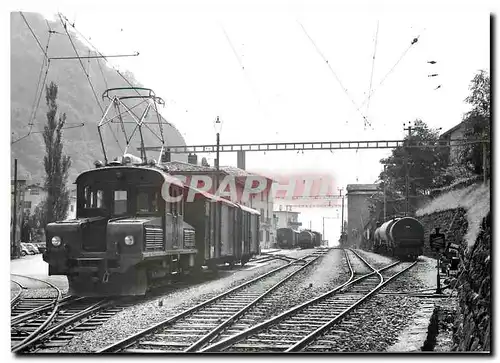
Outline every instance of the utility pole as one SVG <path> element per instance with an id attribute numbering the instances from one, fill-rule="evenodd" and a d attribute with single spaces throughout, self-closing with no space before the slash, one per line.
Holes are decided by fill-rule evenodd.
<path id="1" fill-rule="evenodd" d="M 386 203 L 386 184 L 387 180 L 386 173 L 386 169 L 387 165 L 385 163 L 384 166 L 384 182 L 383 199 L 383 220 L 385 224 L 386 218 L 386 212 L 387 208 Z"/>
<path id="2" fill-rule="evenodd" d="M 17 216 L 17 163 L 17 159 L 15 159 L 14 162 L 14 186 L 13 197 L 14 203 L 13 201 L 12 222 L 12 232 L 11 253 L 11 258 L 13 258 L 17 257 L 16 238 Z"/>
<path id="3" fill-rule="evenodd" d="M 342 188 L 338 188 L 338 189 L 340 193 L 340 197 L 342 198 L 341 215 L 341 237 L 344 231 L 344 196 L 342 196 Z"/>
<path id="4" fill-rule="evenodd" d="M 411 123 L 409 122 L 407 128 L 404 128 L 405 131 L 408 131 L 408 138 L 406 143 L 407 147 L 405 149 L 405 159 L 404 157 L 405 165 L 405 170 L 406 190 L 406 200 L 405 217 L 408 216 L 409 212 L 409 192 L 410 182 L 408 160 L 408 146 L 410 146 L 411 138 Z"/>
<path id="5" fill-rule="evenodd" d="M 214 125 L 216 133 L 216 144 L 217 146 L 216 151 L 215 170 L 216 168 L 215 181 L 215 190 L 214 194 L 218 198 L 219 180 L 219 174 L 220 170 L 219 159 L 220 139 L 220 135 L 222 124 L 218 115 L 215 121 L 214 120 Z M 219 256 L 221 252 L 221 205 L 219 205 L 219 202 L 216 202 L 215 215 L 215 224 L 216 228 L 215 233 L 215 237 L 219 251 Z"/>
<path id="6" fill-rule="evenodd" d="M 482 143 L 483 159 L 483 184 L 486 184 L 487 176 L 487 147 L 485 142 Z"/>

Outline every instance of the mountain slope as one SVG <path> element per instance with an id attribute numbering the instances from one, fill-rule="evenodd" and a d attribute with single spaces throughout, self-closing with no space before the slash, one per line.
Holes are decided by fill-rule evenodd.
<path id="1" fill-rule="evenodd" d="M 93 167 L 93 162 L 98 159 L 103 160 L 102 151 L 97 126 L 102 116 L 102 112 L 79 60 L 51 60 L 45 83 L 55 82 L 58 86 L 58 111 L 67 115 L 67 129 L 63 130 L 64 152 L 71 156 L 70 183 L 80 172 Z M 28 134 L 30 117 L 36 103 L 36 88 L 44 55 L 19 12 L 12 12 L 11 19 L 11 137 L 13 141 Z M 18 158 L 19 177 L 41 182 L 44 176 L 43 160 L 45 148 L 41 131 L 46 123 L 45 87 L 44 87 L 30 136 L 11 145 L 12 158 Z M 33 13 L 23 13 L 43 47 L 45 47 L 49 37 L 48 26 L 57 33 L 51 34 L 48 52 L 49 57 L 75 56 L 75 51 L 62 25 L 58 22 L 46 21 L 41 15 Z M 100 97 L 107 88 L 131 86 L 115 70 L 107 66 L 105 61 L 92 59 L 83 62 L 88 73 L 97 97 L 102 107 L 107 106 Z M 124 147 L 123 136 L 118 135 L 118 129 L 113 124 L 114 134 L 108 131 L 105 136 L 108 159 L 121 155 Z M 185 145 L 185 141 L 174 125 L 170 124 L 165 127 L 164 133 L 167 145 Z M 89 55 L 89 48 L 77 39 L 68 27 L 74 45 L 80 56 Z M 151 135 L 145 134 L 145 145 L 159 145 L 159 141 Z M 130 73 L 125 73 L 126 79 L 135 86 L 142 86 Z M 187 155 L 173 155 L 173 160 L 187 161 Z M 134 145 L 130 149 L 134 154 L 138 154 Z M 120 137 L 120 146 L 115 140 Z M 84 127 L 75 127 L 82 123 Z M 45 73 L 45 68 L 42 74 L 42 80 Z"/>

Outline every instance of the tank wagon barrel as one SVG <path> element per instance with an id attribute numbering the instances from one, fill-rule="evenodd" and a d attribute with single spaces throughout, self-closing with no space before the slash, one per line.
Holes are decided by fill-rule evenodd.
<path id="1" fill-rule="evenodd" d="M 424 239 L 424 229 L 421 223 L 413 217 L 405 217 L 403 218 L 395 218 L 384 223 L 375 230 L 374 236 L 373 251 L 380 253 L 384 253 L 402 258 L 406 258 L 415 259 L 423 253 Z"/>

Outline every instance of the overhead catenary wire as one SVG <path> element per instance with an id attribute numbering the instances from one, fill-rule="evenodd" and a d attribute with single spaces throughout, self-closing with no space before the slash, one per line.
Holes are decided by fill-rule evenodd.
<path id="1" fill-rule="evenodd" d="M 340 79 L 336 73 L 331 66 L 328 60 L 320 50 L 314 41 L 307 32 L 303 25 L 302 25 L 298 19 L 297 20 L 298 24 L 300 25 L 303 31 L 315 48 L 319 55 L 320 55 L 327 65 L 331 72 L 334 76 L 342 89 L 347 96 L 353 104 L 357 111 L 359 112 L 363 119 L 365 123 L 365 125 L 367 124 L 371 126 L 368 120 L 365 116 L 361 111 L 361 106 L 358 107 L 358 106 L 342 83 Z"/>
<path id="2" fill-rule="evenodd" d="M 101 113 L 104 113 L 104 110 L 100 102 L 93 85 L 83 63 L 71 37 L 67 29 L 67 22 L 63 21 L 62 14 L 59 13 L 59 17 L 65 31 L 76 55 L 83 71 L 88 81 L 97 104 L 99 107 L 101 111 Z M 118 146 L 123 153 L 123 149 L 118 139 L 112 129 L 110 124 L 108 124 L 110 130 Z"/>
<path id="3" fill-rule="evenodd" d="M 62 18 L 64 18 L 68 24 L 70 24 L 74 31 L 89 45 L 93 48 L 98 55 L 106 61 L 127 84 L 129 87 L 134 88 L 135 92 L 139 95 L 141 95 L 139 91 L 133 87 L 135 87 L 117 68 L 110 64 L 108 60 L 108 56 L 103 55 L 80 31 L 76 28 L 74 23 L 69 22 L 68 18 L 61 13 L 57 14 Z M 163 122 L 169 126 L 173 127 L 175 130 L 175 126 L 169 122 L 161 115 L 159 113 L 155 106 L 155 110 L 158 114 L 159 119 Z M 110 124 L 108 124 L 115 139 L 119 145 L 120 145 L 112 129 Z M 107 82 L 104 77 L 101 66 L 98 61 L 101 72 L 105 81 L 106 87 L 108 87 Z M 161 141 L 163 145 L 165 141 L 162 134 L 162 138 Z M 139 52 L 137 52 L 133 55 L 135 56 L 139 55 Z M 120 148 L 123 152 L 121 145 Z"/>
<path id="4" fill-rule="evenodd" d="M 12 145 L 28 137 L 32 134 L 33 123 L 36 116 L 37 111 L 39 107 L 40 101 L 43 94 L 44 88 L 46 81 L 50 65 L 50 59 L 47 57 L 51 36 L 50 30 L 46 46 L 44 52 L 44 57 L 42 63 L 37 84 L 35 98 L 31 113 L 30 118 L 28 122 L 29 129 L 27 134 L 11 142 L 11 146 Z M 40 87 L 40 81 L 45 65 L 47 64 L 43 80 Z"/>
<path id="5" fill-rule="evenodd" d="M 103 114 L 104 110 L 101 104 L 90 79 L 89 75 L 85 69 L 85 67 L 80 57 L 72 39 L 67 29 L 66 21 L 65 23 L 60 14 L 59 14 L 60 19 L 64 29 L 72 46 L 72 47 L 76 54 L 83 71 L 86 76 L 93 93 L 94 96 L 96 100 L 96 102 L 101 110 Z"/>
<path id="6" fill-rule="evenodd" d="M 411 48 L 417 43 L 421 35 L 420 33 L 417 37 L 413 38 L 412 42 L 411 43 L 403 52 L 397 61 L 385 75 L 380 82 L 376 88 L 371 91 L 367 96 L 359 108 L 360 109 L 362 108 L 375 93 L 382 85 L 390 74 L 392 73 L 397 66 L 406 55 Z M 422 32 L 426 30 L 424 28 L 424 30 Z"/>
<path id="7" fill-rule="evenodd" d="M 47 54 L 45 50 L 43 48 L 38 38 L 34 32 L 26 18 L 22 12 L 21 11 L 19 12 L 23 19 L 29 29 L 31 33 L 35 39 L 42 52 L 43 52 L 46 58 L 47 58 Z"/>
<path id="8" fill-rule="evenodd" d="M 372 85 L 374 72 L 374 68 L 376 56 L 377 45 L 378 39 L 379 25 L 379 21 L 377 21 L 377 27 L 375 37 L 374 48 L 372 60 L 372 67 L 370 79 L 370 83 L 368 93 L 368 100 L 366 110 L 366 116 L 368 119 L 368 115 L 370 103 L 370 95 L 372 91 Z"/>

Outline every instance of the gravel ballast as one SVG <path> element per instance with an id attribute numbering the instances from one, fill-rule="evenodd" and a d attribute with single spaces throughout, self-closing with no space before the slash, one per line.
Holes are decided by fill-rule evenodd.
<path id="1" fill-rule="evenodd" d="M 329 347 L 321 349 L 308 349 L 310 351 L 333 352 L 385 352 L 392 345 L 398 341 L 403 330 L 412 325 L 415 314 L 420 311 L 422 303 L 430 301 L 419 297 L 410 296 L 406 294 L 394 294 L 404 292 L 433 293 L 436 287 L 436 260 L 420 255 L 417 265 L 400 276 L 377 294 L 364 303 L 360 308 L 354 311 L 344 318 L 340 324 L 334 327 L 316 342 L 312 344 L 311 348 L 315 345 L 323 345 Z M 395 259 L 361 250 L 355 250 L 375 267 L 380 268 L 397 260 Z M 443 334 L 442 338 L 438 336 L 438 341 L 446 341 L 441 345 L 446 349 L 449 337 Z"/>
<path id="2" fill-rule="evenodd" d="M 396 342 L 402 330 L 408 327 L 412 320 L 412 316 L 419 310 L 422 298 L 400 293 L 404 292 L 433 293 L 436 285 L 436 260 L 421 256 L 416 266 L 399 277 L 396 282 L 381 290 L 379 294 L 371 298 L 359 309 L 342 320 L 348 324 L 345 337 L 337 332 L 331 336 L 331 343 L 326 351 L 333 352 L 382 352 Z M 125 309 L 115 315 L 95 329 L 75 336 L 66 346 L 59 348 L 58 353 L 92 353 L 173 316 L 184 310 L 222 293 L 242 283 L 286 264 L 284 260 L 274 260 L 263 264 L 254 263 L 235 270 L 220 272 L 219 278 L 171 290 Z M 326 292 L 345 282 L 349 276 L 343 250 L 333 248 L 328 254 L 322 257 L 303 272 L 299 273 L 275 291 L 281 297 L 273 301 L 273 308 L 260 317 L 259 321 L 267 319 Z M 360 250 L 355 250 L 377 269 L 396 261 L 396 259 Z M 311 254 L 314 250 L 283 250 L 278 253 L 298 258 Z M 446 351 L 448 344 L 443 344 L 440 351 Z M 447 341 L 450 336 L 442 337 Z"/>
<path id="3" fill-rule="evenodd" d="M 178 290 L 144 303 L 137 304 L 118 313 L 94 330 L 86 332 L 74 338 L 65 346 L 58 350 L 62 353 L 89 353 L 94 352 L 158 323 L 184 310 L 220 294 L 240 284 L 285 264 L 283 260 L 274 260 L 264 265 L 237 271 L 233 273 L 222 271 L 221 275 L 228 273 L 231 274 L 215 280 L 202 283 Z M 296 258 L 301 258 L 313 252 L 313 250 L 285 250 L 280 253 Z M 161 299 L 163 306 L 158 306 Z"/>

